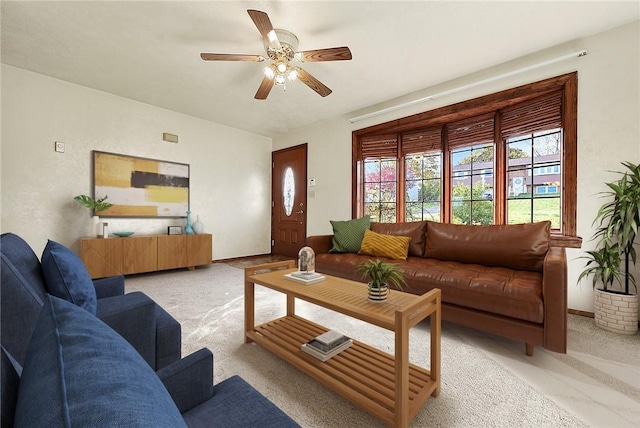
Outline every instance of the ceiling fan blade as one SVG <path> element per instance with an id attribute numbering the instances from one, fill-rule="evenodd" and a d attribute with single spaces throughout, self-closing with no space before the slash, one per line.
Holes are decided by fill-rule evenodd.
<path id="1" fill-rule="evenodd" d="M 204 53 L 199 54 L 203 60 L 208 61 L 246 61 L 261 62 L 265 60 L 264 56 L 258 55 L 230 54 Z"/>
<path id="2" fill-rule="evenodd" d="M 256 99 L 258 99 L 263 100 L 267 98 L 274 84 L 274 79 L 265 76 L 262 81 L 254 97 Z"/>
<path id="3" fill-rule="evenodd" d="M 282 48 L 275 32 L 268 15 L 264 12 L 256 10 L 251 9 L 247 10 L 247 11 L 263 38 L 264 42 L 270 46 L 276 49 Z"/>
<path id="4" fill-rule="evenodd" d="M 296 59 L 302 62 L 336 61 L 343 60 L 352 60 L 352 55 L 350 49 L 347 46 L 343 47 L 330 48 L 322 49 L 302 51 L 296 53 Z"/>
<path id="5" fill-rule="evenodd" d="M 301 68 L 297 67 L 296 69 L 297 73 L 297 77 L 304 83 L 316 92 L 323 97 L 325 97 L 330 94 L 331 94 L 332 90 L 330 89 L 310 74 Z"/>

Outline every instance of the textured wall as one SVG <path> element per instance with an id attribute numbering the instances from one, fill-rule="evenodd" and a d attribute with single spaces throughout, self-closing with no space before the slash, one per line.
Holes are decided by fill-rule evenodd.
<path id="1" fill-rule="evenodd" d="M 640 68 L 640 25 L 637 21 L 615 29 L 549 49 L 509 63 L 392 101 L 347 115 L 303 130 L 274 138 L 274 150 L 306 142 L 309 149 L 308 177 L 316 179 L 316 188 L 309 188 L 308 211 L 308 235 L 331 233 L 330 220 L 343 220 L 351 217 L 351 131 L 402 117 L 577 70 L 579 83 L 578 108 L 578 234 L 583 237 L 583 249 L 591 249 L 595 244 L 589 241 L 593 233 L 591 224 L 602 202 L 596 194 L 606 189 L 603 183 L 616 178 L 609 170 L 620 170 L 620 161 L 640 162 Z M 585 57 L 556 63 L 414 106 L 352 124 L 347 119 L 486 79 L 572 52 L 586 48 L 590 53 Z M 584 267 L 584 261 L 575 259 L 582 254 L 582 250 L 569 250 L 567 254 L 569 262 L 569 308 L 592 311 L 593 299 L 591 285 L 585 282 L 576 286 L 576 279 Z M 635 269 L 638 278 L 640 266 Z"/>
<path id="2" fill-rule="evenodd" d="M 29 72 L 2 64 L 2 110 L 1 231 L 18 233 L 40 254 L 48 239 L 56 240 L 78 251 L 80 237 L 92 235 L 95 227 L 88 210 L 72 200 L 76 194 L 92 194 L 92 149 L 190 164 L 190 205 L 194 221 L 198 215 L 205 226 L 205 232 L 213 234 L 214 260 L 270 252 L 270 208 L 271 140 L 267 138 Z M 168 225 L 184 225 L 184 219 L 123 219 L 109 218 L 109 231 L 131 230 L 139 234 L 166 233 Z M 178 134 L 180 143 L 175 144 L 162 141 L 163 132 Z M 66 145 L 65 153 L 54 152 L 54 141 L 63 141 Z"/>

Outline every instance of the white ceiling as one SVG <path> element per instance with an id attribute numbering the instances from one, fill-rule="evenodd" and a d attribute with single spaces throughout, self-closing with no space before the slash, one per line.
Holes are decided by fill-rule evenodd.
<path id="1" fill-rule="evenodd" d="M 262 1 L 69 1 L 1 1 L 1 55 L 2 63 L 266 136 L 288 132 L 340 114 L 345 114 L 569 41 L 593 34 L 639 19 L 640 2 L 585 1 L 484 2 L 436 1 Z M 300 82 L 289 83 L 286 92 L 275 86 L 266 101 L 253 99 L 262 78 L 264 63 L 242 62 L 205 62 L 200 59 L 200 52 L 255 54 L 264 54 L 261 37 L 247 13 L 248 8 L 267 12 L 274 27 L 287 29 L 299 37 L 299 50 L 349 46 L 354 60 L 303 64 L 304 68 L 334 91 L 324 99 Z"/>

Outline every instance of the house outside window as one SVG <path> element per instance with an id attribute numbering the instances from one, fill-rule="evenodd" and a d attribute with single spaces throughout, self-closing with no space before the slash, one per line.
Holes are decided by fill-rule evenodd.
<path id="1" fill-rule="evenodd" d="M 577 128 L 576 124 L 577 104 L 576 100 L 577 86 L 576 72 L 401 119 L 354 132 L 354 185 L 353 212 L 355 218 L 368 213 L 373 221 L 394 222 L 427 220 L 461 224 L 508 224 L 551 220 L 554 245 L 577 247 L 582 242 L 575 234 Z"/>

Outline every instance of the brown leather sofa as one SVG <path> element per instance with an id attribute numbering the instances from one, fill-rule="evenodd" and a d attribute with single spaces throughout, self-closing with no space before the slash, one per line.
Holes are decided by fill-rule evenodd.
<path id="1" fill-rule="evenodd" d="M 379 259 L 395 263 L 404 270 L 407 282 L 404 291 L 416 294 L 422 294 L 434 288 L 441 288 L 442 295 L 443 320 L 525 342 L 527 355 L 532 356 L 534 346 L 541 346 L 552 351 L 566 353 L 567 321 L 567 263 L 564 248 L 550 246 L 550 222 L 511 225 L 466 226 L 423 221 L 406 223 L 371 223 L 371 230 L 379 233 L 411 237 L 407 260 L 394 260 L 351 253 L 330 253 L 333 235 L 309 236 L 305 242 L 316 252 L 316 271 L 358 281 L 364 281 L 356 271 L 358 265 L 370 259 Z"/>

